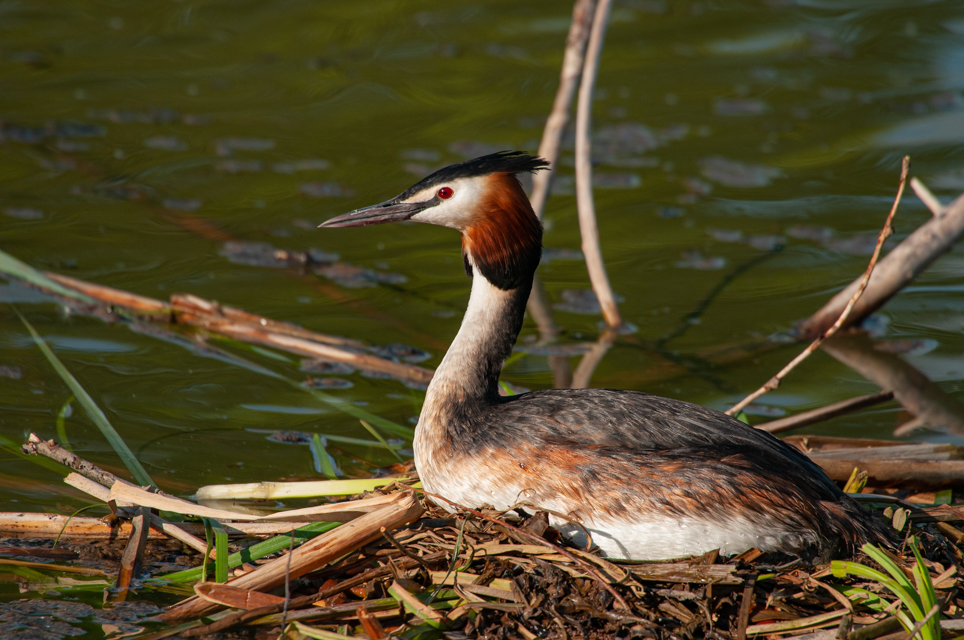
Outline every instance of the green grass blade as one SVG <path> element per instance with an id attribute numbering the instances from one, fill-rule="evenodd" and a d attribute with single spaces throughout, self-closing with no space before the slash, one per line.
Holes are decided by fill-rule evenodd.
<path id="1" fill-rule="evenodd" d="M 842 577 L 848 574 L 878 582 L 899 598 L 915 618 L 920 619 L 927 612 L 921 612 L 921 606 L 919 598 L 912 587 L 908 589 L 905 585 L 890 578 L 886 575 L 867 566 L 859 563 L 852 562 L 832 561 L 831 566 L 832 572 L 835 577 Z M 868 544 L 863 546 L 866 553 L 866 547 L 873 546 Z"/>
<path id="2" fill-rule="evenodd" d="M 360 422 L 365 429 L 369 431 L 382 445 L 386 449 L 400 462 L 404 462 L 403 458 L 398 454 L 396 450 L 389 445 L 389 444 L 374 427 L 374 426 L 364 420 L 360 420 Z"/>
<path id="3" fill-rule="evenodd" d="M 331 455 L 327 451 L 325 439 L 317 434 L 313 434 L 310 446 L 314 459 L 316 472 L 320 473 L 331 479 L 335 479 L 340 475 L 335 462 Z"/>
<path id="4" fill-rule="evenodd" d="M 29 265 L 0 250 L 0 273 L 7 274 L 19 279 L 57 294 L 88 303 L 95 303 L 96 301 L 88 296 L 58 283 Z"/>
<path id="5" fill-rule="evenodd" d="M 914 586 L 907 577 L 903 570 L 884 552 L 880 549 L 869 543 L 862 546 L 862 551 L 883 567 L 892 577 L 896 581 L 906 589 L 914 590 Z"/>
<path id="6" fill-rule="evenodd" d="M 86 411 L 88 415 L 97 426 L 139 484 L 143 486 L 155 484 L 139 461 L 110 423 L 105 415 L 92 398 L 56 356 L 46 343 L 21 313 L 15 308 L 14 310 L 30 333 L 36 344 Z"/>
<path id="7" fill-rule="evenodd" d="M 229 555 L 228 540 L 228 535 L 226 531 L 218 521 L 211 519 L 211 527 L 215 540 L 215 580 L 219 583 L 224 583 L 228 581 L 228 559 Z"/>
<path id="8" fill-rule="evenodd" d="M 911 536 L 908 543 L 915 557 L 916 562 L 913 570 L 917 587 L 917 591 L 920 596 L 924 613 L 928 613 L 938 601 L 929 571 L 923 561 L 916 537 Z M 939 610 L 924 626 L 921 630 L 922 640 L 940 640 L 941 636 L 940 622 L 941 616 Z"/>
<path id="9" fill-rule="evenodd" d="M 290 546 L 292 535 L 286 533 L 255 544 L 237 553 L 228 555 L 227 564 L 229 569 L 287 548 Z M 295 530 L 294 536 L 296 543 L 304 542 L 320 534 L 334 529 L 339 523 L 316 522 L 308 524 Z M 152 582 L 169 582 L 174 583 L 193 582 L 199 580 L 202 574 L 201 566 L 145 580 L 145 583 Z"/>
<path id="10" fill-rule="evenodd" d="M 56 428 L 59 444 L 67 450 L 72 451 L 66 432 L 66 419 L 72 412 L 71 404 L 74 400 L 75 396 L 71 395 L 62 406 L 58 413 L 56 420 Z"/>
<path id="11" fill-rule="evenodd" d="M 212 521 L 208 518 L 201 518 L 202 523 L 204 524 L 206 545 L 200 568 L 200 582 L 207 582 L 207 570 L 212 549 L 213 549 L 213 540 L 212 542 L 213 532 Z"/>

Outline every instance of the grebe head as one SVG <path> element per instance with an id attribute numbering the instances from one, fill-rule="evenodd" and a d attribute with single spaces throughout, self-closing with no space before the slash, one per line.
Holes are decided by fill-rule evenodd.
<path id="1" fill-rule="evenodd" d="M 540 158 L 517 151 L 503 151 L 443 168 L 426 177 L 396 197 L 379 204 L 359 209 L 331 219 L 320 225 L 325 228 L 354 227 L 409 220 L 453 228 L 461 232 L 463 256 L 467 273 L 471 276 L 473 267 L 490 282 L 501 289 L 515 289 L 530 280 L 541 257 L 542 226 L 535 215 L 516 174 L 548 168 L 549 163 Z"/>

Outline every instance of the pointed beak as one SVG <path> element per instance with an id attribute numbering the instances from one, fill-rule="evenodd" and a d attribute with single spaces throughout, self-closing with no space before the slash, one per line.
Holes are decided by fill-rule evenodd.
<path id="1" fill-rule="evenodd" d="M 331 219 L 318 226 L 324 228 L 359 227 L 406 220 L 437 203 L 436 199 L 423 202 L 400 202 L 391 200 L 375 205 L 358 209 Z"/>

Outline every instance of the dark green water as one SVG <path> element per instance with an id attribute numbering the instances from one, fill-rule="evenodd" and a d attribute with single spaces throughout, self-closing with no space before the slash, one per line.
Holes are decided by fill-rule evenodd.
<path id="1" fill-rule="evenodd" d="M 323 231 L 313 227 L 330 216 L 391 197 L 437 166 L 498 148 L 536 149 L 557 82 L 570 9 L 567 3 L 291 2 L 0 3 L 0 247 L 32 265 L 153 297 L 184 291 L 323 332 L 384 344 L 401 342 L 429 352 L 434 367 L 457 330 L 468 292 L 453 231 L 412 225 Z M 911 153 L 915 173 L 947 202 L 964 188 L 964 7 L 952 2 L 670 2 L 618 1 L 606 41 L 595 107 L 600 186 L 596 194 L 603 248 L 623 315 L 639 331 L 620 340 L 600 363 L 592 385 L 631 388 L 724 408 L 764 382 L 800 349 L 782 346 L 735 362 L 714 364 L 704 357 L 719 345 L 754 342 L 786 330 L 861 272 L 895 191 L 901 155 Z M 163 489 L 186 495 L 205 483 L 316 477 L 308 447 L 269 442 L 265 431 L 284 429 L 368 438 L 356 420 L 286 383 L 98 319 L 65 314 L 57 304 L 17 287 L 0 285 L 0 300 L 15 302 L 91 394 Z M 918 341 L 906 359 L 962 401 L 962 253 L 956 249 L 887 306 L 876 323 L 885 339 Z M 0 435 L 18 444 L 29 431 L 53 438 L 56 415 L 70 394 L 7 305 L 0 307 Z M 359 288 L 295 271 L 237 264 L 220 254 L 225 239 L 268 242 L 281 249 L 336 251 L 343 261 L 393 276 L 388 283 Z M 759 404 L 776 416 L 877 390 L 861 376 L 819 352 Z M 73 510 L 86 503 L 54 474 L 0 451 L 0 510 Z M 396 381 L 350 374 L 351 388 L 329 392 L 386 418 L 411 427 L 423 396 Z M 572 152 L 564 152 L 559 193 L 548 201 L 546 247 L 552 250 L 579 249 L 575 202 L 568 189 Z M 823 425 L 814 432 L 885 437 L 910 416 L 893 403 Z M 120 462 L 76 402 L 65 430 L 74 451 L 113 470 Z M 566 290 L 589 287 L 582 261 L 553 259 L 539 270 L 553 301 L 561 304 Z M 773 253 L 731 282 L 688 330 L 656 351 L 646 346 L 673 331 L 719 282 L 766 253 Z M 546 357 L 530 355 L 511 362 L 504 379 L 531 390 L 552 385 Z M 335 455 L 347 475 L 362 475 L 393 460 L 383 450 L 346 446 Z M 565 344 L 593 341 L 599 333 L 600 315 L 556 311 Z M 283 362 L 232 345 L 219 345 L 297 381 L 304 378 L 295 357 Z M 898 236 L 909 233 L 931 215 L 910 195 L 896 218 Z M 521 341 L 538 337 L 528 322 Z"/>

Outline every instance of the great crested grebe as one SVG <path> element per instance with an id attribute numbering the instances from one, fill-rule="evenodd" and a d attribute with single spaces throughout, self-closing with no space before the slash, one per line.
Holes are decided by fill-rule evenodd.
<path id="1" fill-rule="evenodd" d="M 472 279 L 471 294 L 462 325 L 429 385 L 414 437 L 415 464 L 425 489 L 463 506 L 478 507 L 485 503 L 504 510 L 523 503 L 563 516 L 551 519 L 556 527 L 584 544 L 584 526 L 606 557 L 643 560 L 664 559 L 700 554 L 718 548 L 727 555 L 753 548 L 790 553 L 809 561 L 823 560 L 866 541 L 889 543 L 890 530 L 847 496 L 807 456 L 776 438 L 724 414 L 696 405 L 637 392 L 605 389 L 552 389 L 502 398 L 498 391 L 498 377 L 521 329 L 534 274 L 541 257 L 542 229 L 516 175 L 548 167 L 546 160 L 509 150 L 450 166 L 433 173 L 393 199 L 330 219 L 322 227 L 354 227 L 409 220 L 453 228 L 461 232 L 464 267 Z"/>

